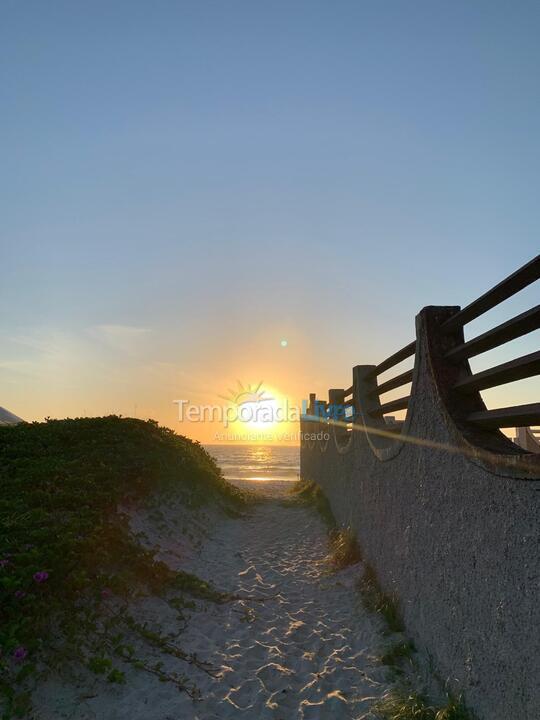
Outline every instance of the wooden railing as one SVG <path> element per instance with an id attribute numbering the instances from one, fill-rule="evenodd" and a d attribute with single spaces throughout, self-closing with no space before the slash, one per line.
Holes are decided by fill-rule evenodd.
<path id="1" fill-rule="evenodd" d="M 532 260 L 444 322 L 438 330 L 445 335 L 461 332 L 462 328 L 528 286 L 540 279 L 540 254 Z M 540 328 L 540 304 L 469 340 L 458 343 L 446 352 L 445 360 L 455 367 L 473 357 L 530 333 Z M 468 371 L 454 383 L 452 392 L 465 396 L 508 383 L 540 375 L 540 351 L 536 351 L 473 374 Z M 540 402 L 471 412 L 464 421 L 480 427 L 493 428 L 521 427 L 540 425 Z M 381 374 L 416 354 L 416 341 L 412 341 L 377 365 L 365 377 L 370 380 L 377 380 Z M 413 381 L 413 369 L 409 369 L 380 383 L 369 393 L 369 397 L 375 398 L 408 384 Z M 380 404 L 376 402 L 368 414 L 372 417 L 380 419 L 391 413 L 408 410 L 410 394 Z M 354 385 L 344 390 L 332 390 L 331 396 L 354 410 L 358 405 L 358 399 L 354 397 Z M 350 413 L 346 420 L 350 426 L 355 420 Z M 399 430 L 403 423 L 395 423 L 394 429 Z"/>
<path id="2" fill-rule="evenodd" d="M 479 317 L 540 278 L 540 254 L 532 260 L 444 323 L 441 328 L 443 332 L 450 333 Z M 518 338 L 540 328 L 540 304 L 529 310 L 454 348 L 447 353 L 446 358 L 453 362 L 459 362 Z M 540 352 L 533 352 L 467 377 L 455 383 L 454 390 L 459 393 L 470 393 L 496 387 L 507 383 L 532 377 L 540 374 Z M 501 428 L 536 425 L 540 423 L 540 402 L 475 412 L 467 416 L 467 421 L 484 427 Z"/>
<path id="3" fill-rule="evenodd" d="M 413 341 L 386 359 L 374 368 L 374 370 L 366 377 L 373 380 L 386 371 L 394 367 L 415 354 L 416 342 Z M 413 369 L 409 369 L 382 383 L 377 385 L 375 389 L 370 393 L 372 397 L 380 396 L 392 390 L 396 389 L 412 382 L 413 376 Z M 410 394 L 383 403 L 378 406 L 376 410 L 371 411 L 370 416 L 382 418 L 386 415 L 408 409 Z M 398 422 L 388 427 L 395 432 L 401 431 L 402 422 Z"/>

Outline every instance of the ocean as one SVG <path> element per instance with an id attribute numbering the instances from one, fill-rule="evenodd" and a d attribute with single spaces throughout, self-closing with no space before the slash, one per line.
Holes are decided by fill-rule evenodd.
<path id="1" fill-rule="evenodd" d="M 205 445 L 206 450 L 214 457 L 222 469 L 225 479 L 232 481 L 237 480 L 266 481 L 270 480 L 297 481 L 300 470 L 299 447 L 243 445 L 230 445 Z"/>

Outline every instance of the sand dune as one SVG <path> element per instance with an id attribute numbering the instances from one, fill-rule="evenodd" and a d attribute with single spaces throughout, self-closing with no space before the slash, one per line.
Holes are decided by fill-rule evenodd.
<path id="1" fill-rule="evenodd" d="M 377 620 L 363 609 L 354 583 L 362 573 L 361 564 L 331 575 L 325 557 L 328 549 L 324 524 L 311 507 L 285 506 L 280 502 L 288 483 L 265 483 L 261 488 L 268 499 L 256 505 L 246 518 L 235 519 L 218 516 L 201 520 L 199 526 L 192 526 L 182 509 L 166 506 L 158 528 L 148 520 L 148 514 L 139 513 L 133 518 L 136 530 L 145 532 L 148 543 L 161 548 L 160 555 L 173 566 L 197 573 L 216 587 L 235 594 L 239 598 L 224 604 L 199 603 L 184 627 L 179 627 L 178 618 L 164 598 L 144 598 L 133 611 L 150 624 L 157 625 L 186 650 L 211 665 L 212 674 L 168 656 L 162 659 L 166 671 L 180 671 L 201 694 L 195 701 L 169 683 L 160 683 L 151 675 L 126 667 L 127 684 L 114 686 L 84 675 L 71 683 L 55 679 L 43 684 L 34 697 L 40 720 L 71 718 L 75 720 L 208 720 L 234 718 L 286 720 L 330 720 L 371 718 L 370 708 L 389 686 L 387 670 L 376 659 L 385 643 Z"/>

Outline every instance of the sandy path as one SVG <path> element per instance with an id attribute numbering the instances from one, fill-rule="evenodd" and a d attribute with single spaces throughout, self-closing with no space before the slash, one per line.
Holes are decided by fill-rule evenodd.
<path id="1" fill-rule="evenodd" d="M 185 644 L 206 649 L 205 657 L 225 670 L 220 680 L 202 682 L 203 700 L 193 708 L 193 714 L 182 716 L 206 720 L 217 718 L 329 719 L 362 718 L 388 685 L 384 680 L 386 672 L 375 659 L 384 643 L 376 623 L 362 608 L 354 584 L 361 572 L 359 565 L 330 576 L 325 558 L 328 550 L 325 526 L 312 507 L 286 506 L 279 502 L 290 485 L 286 483 L 265 483 L 261 489 L 269 498 L 244 520 L 226 522 L 213 541 L 205 546 L 200 561 L 206 576 L 218 587 L 263 601 L 249 599 L 229 604 L 198 627 L 190 626 L 183 640 Z"/>
<path id="2" fill-rule="evenodd" d="M 358 565 L 330 575 L 325 557 L 328 551 L 326 529 L 319 515 L 310 507 L 282 503 L 290 484 L 266 482 L 255 487 L 267 497 L 240 520 L 219 515 L 196 553 L 182 553 L 177 565 L 210 581 L 217 588 L 243 597 L 225 604 L 199 603 L 180 633 L 177 617 L 163 598 L 148 598 L 139 608 L 144 619 L 171 637 L 177 634 L 177 643 L 220 671 L 216 678 L 171 657 L 155 655 L 154 659 L 164 661 L 164 670 L 181 672 L 200 689 L 202 699 L 195 701 L 170 684 L 157 682 L 154 676 L 126 667 L 127 684 L 111 686 L 84 676 L 75 683 L 47 682 L 37 694 L 39 720 L 69 718 L 76 720 L 207 720 L 235 718 L 286 720 L 337 720 L 370 718 L 369 709 L 388 687 L 387 670 L 376 659 L 386 644 L 377 619 L 364 612 L 355 584 L 363 569 Z M 170 547 L 182 536 L 177 528 L 185 522 L 171 506 L 167 522 L 152 540 L 171 561 Z"/>

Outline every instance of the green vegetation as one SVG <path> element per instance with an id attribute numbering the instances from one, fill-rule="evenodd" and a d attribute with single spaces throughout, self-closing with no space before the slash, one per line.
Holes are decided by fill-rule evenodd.
<path id="1" fill-rule="evenodd" d="M 383 720 L 471 720 L 471 715 L 461 701 L 450 698 L 445 706 L 438 708 L 428 704 L 424 696 L 392 690 L 384 696 L 372 709 L 374 716 Z"/>
<path id="2" fill-rule="evenodd" d="M 388 594 L 382 590 L 374 568 L 364 561 L 364 572 L 359 584 L 362 602 L 367 611 L 378 614 L 384 623 L 386 635 L 399 634 L 396 641 L 386 649 L 379 661 L 398 674 L 403 674 L 403 664 L 405 660 L 413 661 L 413 656 L 416 651 L 413 643 L 403 637 L 404 625 L 396 597 Z M 385 694 L 372 708 L 373 716 L 381 720 L 472 720 L 472 715 L 461 700 L 449 697 L 443 708 L 430 704 L 424 696 L 407 690 L 408 684 L 404 675 L 398 686 Z M 362 560 L 362 554 L 354 533 L 349 529 L 338 529 L 329 502 L 319 486 L 310 481 L 302 480 L 295 484 L 292 490 L 294 501 L 314 507 L 323 518 L 328 528 L 330 550 L 329 559 L 333 567 L 338 570 Z"/>
<path id="3" fill-rule="evenodd" d="M 354 533 L 350 528 L 338 528 L 329 502 L 322 490 L 318 485 L 311 481 L 301 480 L 294 484 L 291 493 L 294 502 L 311 506 L 320 514 L 328 529 L 329 547 L 328 559 L 335 570 L 339 570 L 362 560 L 361 552 Z"/>
<path id="4" fill-rule="evenodd" d="M 411 657 L 415 651 L 415 648 L 413 643 L 409 641 L 401 641 L 393 645 L 384 652 L 380 659 L 381 663 L 388 666 L 398 666 L 400 662 Z"/>
<path id="5" fill-rule="evenodd" d="M 228 595 L 217 591 L 210 585 L 193 574 L 182 571 L 177 571 L 171 585 L 176 589 L 191 596 L 201 599 L 217 603 L 223 602 L 228 599 Z"/>
<path id="6" fill-rule="evenodd" d="M 300 480 L 293 485 L 291 492 L 293 501 L 314 507 L 320 515 L 329 529 L 334 529 L 337 524 L 333 514 L 328 500 L 319 486 L 312 481 L 304 480 Z"/>
<path id="7" fill-rule="evenodd" d="M 197 509 L 212 499 L 230 512 L 239 512 L 246 504 L 245 494 L 226 483 L 213 459 L 200 445 L 154 423 L 114 417 L 55 421 L 0 427 L 0 691 L 4 703 L 3 718 L 23 717 L 28 708 L 28 696 L 16 691 L 17 685 L 34 672 L 37 653 L 43 659 L 53 648 L 51 624 L 61 624 L 74 647 L 81 647 L 80 634 L 95 635 L 98 618 L 112 597 L 123 602 L 137 594 L 176 590 L 204 600 L 220 601 L 225 597 L 196 576 L 175 572 L 138 544 L 130 531 L 127 518 L 116 511 L 117 506 L 138 507 L 152 491 L 172 493 L 186 506 Z M 123 675 L 99 649 L 86 664 L 112 682 L 123 682 Z"/>
<path id="8" fill-rule="evenodd" d="M 329 552 L 328 559 L 335 570 L 342 569 L 361 560 L 361 553 L 354 534 L 350 529 L 339 529 L 333 514 L 328 500 L 319 486 L 311 481 L 301 480 L 294 484 L 291 493 L 293 502 L 313 507 L 319 514 L 327 526 L 329 542 Z"/>
<path id="9" fill-rule="evenodd" d="M 362 559 L 359 547 L 354 533 L 349 529 L 343 529 L 337 530 L 335 529 L 330 531 L 329 537 L 330 547 L 329 559 L 333 567 L 337 570 L 342 569 L 358 562 Z"/>
<path id="10" fill-rule="evenodd" d="M 408 683 L 404 680 L 399 686 L 386 693 L 372 708 L 373 715 L 381 720 L 472 720 L 472 716 L 461 700 L 450 697 L 444 707 L 437 707 L 429 702 L 423 695 L 408 691 Z M 385 622 L 386 634 L 404 633 L 404 625 L 396 598 L 385 593 L 380 586 L 373 566 L 366 564 L 365 571 L 360 583 L 360 590 L 364 607 L 370 612 L 378 613 Z M 386 650 L 380 658 L 381 663 L 390 667 L 399 674 L 402 670 L 402 664 L 405 659 L 412 660 L 415 650 L 414 643 L 401 638 Z"/>
<path id="11" fill-rule="evenodd" d="M 399 610 L 396 598 L 383 592 L 378 581 L 375 571 L 371 565 L 366 564 L 364 574 L 360 582 L 360 590 L 364 606 L 368 611 L 380 614 L 385 621 L 388 633 L 396 633 L 403 632 L 404 626 Z"/>

